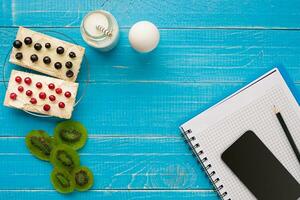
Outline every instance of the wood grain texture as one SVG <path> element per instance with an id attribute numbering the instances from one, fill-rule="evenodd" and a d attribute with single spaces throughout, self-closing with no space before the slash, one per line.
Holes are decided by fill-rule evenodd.
<path id="1" fill-rule="evenodd" d="M 299 30 L 300 6 L 297 0 L 285 1 L 281 0 L 267 1 L 258 0 L 230 1 L 189 1 L 183 0 L 171 1 L 151 0 L 147 1 L 139 0 L 89 0 L 85 1 L 77 0 L 0 0 L 0 65 L 2 65 L 12 43 L 19 25 L 32 27 L 36 31 L 57 31 L 73 38 L 77 43 L 86 47 L 86 55 L 90 64 L 90 83 L 85 96 L 74 112 L 74 119 L 83 122 L 89 131 L 89 139 L 85 148 L 80 151 L 82 164 L 90 167 L 95 175 L 95 185 L 91 191 L 84 193 L 75 193 L 69 196 L 57 194 L 50 184 L 49 177 L 52 167 L 49 163 L 40 161 L 29 154 L 24 143 L 24 137 L 31 129 L 44 129 L 51 134 L 58 119 L 51 118 L 43 119 L 30 116 L 23 112 L 0 106 L 0 155 L 1 163 L 0 178 L 5 181 L 0 182 L 0 199 L 46 199 L 201 199 L 214 200 L 218 199 L 207 178 L 181 137 L 178 126 L 187 120 L 243 86 L 274 66 L 284 67 L 297 91 L 300 92 L 300 34 Z M 82 17 L 88 12 L 96 9 L 105 9 L 113 13 L 117 19 L 121 28 L 120 44 L 112 51 L 104 54 L 87 46 L 81 38 L 79 28 Z M 150 20 L 160 27 L 161 41 L 158 47 L 153 53 L 145 55 L 139 54 L 131 49 L 127 37 L 129 28 L 138 20 Z M 9 73 L 12 68 L 21 69 L 10 64 L 5 74 L 0 69 L 0 99 L 4 99 L 5 84 L 9 77 Z M 78 76 L 81 84 L 87 80 L 86 65 Z M 47 33 L 65 40 L 64 36 L 51 32 Z"/>
<path id="2" fill-rule="evenodd" d="M 114 14 L 122 27 L 130 27 L 137 21 L 145 19 L 152 21 L 161 28 L 180 28 L 184 27 L 201 28 L 217 27 L 218 28 L 262 28 L 285 29 L 290 28 L 299 29 L 300 6 L 298 0 L 292 0 L 288 1 L 282 0 L 271 1 L 265 0 L 253 0 L 235 1 L 225 0 L 221 1 L 217 0 L 207 1 L 183 0 L 169 1 L 153 0 L 149 1 L 143 0 L 131 0 L 127 1 L 119 0 L 92 0 L 80 1 L 42 0 L 27 1 L 21 0 L 0 0 L 3 10 L 0 14 L 0 24 L 6 26 L 16 26 L 20 25 L 31 26 L 55 26 L 66 27 L 79 26 L 82 18 L 87 12 L 97 9 L 103 9 L 108 10 Z"/>
<path id="3" fill-rule="evenodd" d="M 196 200 L 202 199 L 211 200 L 216 200 L 220 199 L 216 195 L 216 194 L 211 192 L 205 191 L 181 190 L 183 191 L 157 190 L 152 191 L 146 190 L 138 190 L 140 191 L 132 190 L 98 190 L 94 191 L 94 190 L 87 192 L 82 193 L 76 192 L 70 195 L 61 195 L 54 191 L 42 190 L 5 190 L 0 192 L 0 197 L 4 199 L 14 200 L 18 200 L 20 199 L 24 200 L 41 199 L 45 199 L 66 200 L 64 199 L 80 200 L 84 199 L 86 200 L 103 199 L 112 200 L 119 199 L 117 200 L 140 199 L 145 199 L 147 200 L 158 199 L 175 200 L 173 199 Z"/>
<path id="4" fill-rule="evenodd" d="M 73 38 L 79 44 L 86 47 L 86 54 L 90 67 L 91 74 L 90 81 L 95 82 L 144 82 L 148 83 L 155 82 L 175 82 L 228 83 L 248 83 L 267 70 L 275 66 L 284 66 L 294 82 L 300 83 L 300 61 L 299 57 L 300 51 L 300 35 L 299 31 L 284 30 L 286 31 L 264 30 L 201 30 L 189 29 L 161 30 L 161 41 L 157 49 L 151 55 L 137 54 L 130 46 L 128 40 L 128 30 L 122 28 L 119 45 L 112 52 L 103 54 L 94 49 L 87 46 L 82 39 L 78 28 L 38 28 L 33 30 L 44 32 L 66 40 L 65 36 L 48 31 L 57 31 Z M 14 39 L 17 28 L 0 28 L 0 60 L 3 61 Z M 85 64 L 82 68 L 78 78 L 80 82 L 87 80 L 87 70 Z M 6 77 L 9 78 L 9 70 L 7 70 Z M 2 70 L 0 70 L 0 78 L 2 74 Z"/>
<path id="5" fill-rule="evenodd" d="M 129 47 L 126 34 L 127 30 L 122 31 L 119 46 L 113 52 L 106 54 L 101 54 L 95 50 L 87 47 L 87 56 L 90 64 L 91 80 L 86 96 L 76 109 L 74 113 L 74 118 L 83 122 L 92 133 L 108 135 L 158 135 L 162 136 L 179 135 L 177 127 L 187 119 L 215 103 L 265 72 L 269 68 L 279 65 L 284 66 L 292 80 L 299 87 L 300 69 L 299 71 L 300 35 L 298 31 L 207 30 L 190 30 L 162 30 L 162 40 L 158 49 L 151 55 L 140 55 L 136 53 Z M 27 131 L 33 128 L 38 124 L 48 131 L 52 131 L 56 119 L 42 120 L 30 117 L 24 118 L 24 113 L 15 111 L 4 107 L 0 115 L 0 119 L 11 118 L 17 123 L 23 123 L 22 127 L 9 123 L 2 125 L 3 135 L 23 135 Z M 3 41 L 0 45 L 0 60 L 4 59 L 17 28 L 0 28 L 0 35 Z M 59 31 L 67 35 L 74 35 L 74 40 L 85 46 L 76 28 L 60 28 Z M 84 65 L 79 78 L 83 82 L 87 77 Z M 9 69 L 4 77 L 9 77 Z M 4 87 L 0 87 L 2 91 L 4 95 Z M 95 108 L 100 112 L 94 112 Z M 57 30 L 48 28 L 46 30 Z M 36 29 L 44 31 L 46 29 Z"/>
<path id="6" fill-rule="evenodd" d="M 150 137 L 90 137 L 85 148 L 80 151 L 81 159 L 81 164 L 90 167 L 94 174 L 94 184 L 93 189 L 99 190 L 110 189 L 169 189 L 212 190 L 212 186 L 193 156 L 182 138 Z M 0 182 L 0 191 L 6 189 L 14 190 L 17 189 L 38 189 L 49 190 L 53 189 L 49 178 L 52 168 L 50 163 L 41 161 L 33 157 L 26 148 L 23 137 L 12 137 L 8 138 L 0 138 L 0 158 L 2 163 L 1 167 L 7 170 L 0 172 L 0 178 L 7 181 Z M 30 182 L 25 180 L 31 180 Z"/>
<path id="7" fill-rule="evenodd" d="M 96 135 L 113 136 L 180 136 L 181 134 L 178 128 L 182 123 L 235 91 L 245 84 L 221 83 L 148 83 L 95 83 L 89 85 L 88 91 L 85 97 L 76 108 L 73 114 L 73 119 L 78 120 L 85 124 L 90 134 Z M 48 118 L 44 119 L 33 117 L 22 111 L 4 107 L 0 111 L 0 120 L 10 122 L 1 124 L 1 136 L 23 136 L 32 129 L 44 129 L 51 133 L 56 123 L 60 119 L 52 118 Z M 5 89 L 2 83 L 0 86 L 0 98 L 3 99 Z M 299 91 L 300 85 L 296 85 Z"/>

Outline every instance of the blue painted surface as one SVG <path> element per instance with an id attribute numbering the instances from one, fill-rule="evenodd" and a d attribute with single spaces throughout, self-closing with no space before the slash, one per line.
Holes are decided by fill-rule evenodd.
<path id="1" fill-rule="evenodd" d="M 91 191 L 84 193 L 76 192 L 69 196 L 55 193 L 48 178 L 53 167 L 48 163 L 40 161 L 31 156 L 24 145 L 24 136 L 32 129 L 43 129 L 52 134 L 53 128 L 59 120 L 53 118 L 43 119 L 30 116 L 23 112 L 0 106 L 0 179 L 5 181 L 0 181 L 0 199 L 103 199 L 206 199 L 213 200 L 218 199 L 207 178 L 181 137 L 178 126 L 190 118 L 243 86 L 274 66 L 282 67 L 296 93 L 300 91 L 300 34 L 299 30 L 300 6 L 297 0 L 285 1 L 280 0 L 268 1 L 257 0 L 229 1 L 187 1 L 183 0 L 171 1 L 150 0 L 146 1 L 124 1 L 36 0 L 32 1 L 12 0 L 0 0 L 0 60 L 1 68 L 19 25 L 28 26 L 40 31 L 55 30 L 72 37 L 77 43 L 86 47 L 86 55 L 90 64 L 91 75 L 87 93 L 80 104 L 76 108 L 73 118 L 82 121 L 89 129 L 89 139 L 85 148 L 80 151 L 82 164 L 90 167 L 95 175 L 95 184 Z M 82 18 L 88 11 L 101 8 L 111 11 L 116 17 L 121 27 L 120 43 L 112 52 L 104 54 L 86 46 L 80 35 L 79 25 Z M 161 40 L 159 47 L 151 54 L 141 55 L 133 51 L 129 45 L 127 36 L 129 28 L 134 22 L 147 19 L 160 26 Z M 4 74 L 0 69 L 0 100 L 4 98 L 5 84 L 9 76 L 9 71 Z M 81 84 L 86 81 L 86 71 L 83 66 L 79 79 Z M 19 67 L 10 65 L 10 69 Z"/>

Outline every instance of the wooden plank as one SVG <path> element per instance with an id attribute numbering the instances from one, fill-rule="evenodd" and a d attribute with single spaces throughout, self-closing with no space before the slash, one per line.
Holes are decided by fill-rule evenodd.
<path id="1" fill-rule="evenodd" d="M 94 179 L 95 183 L 93 189 L 99 190 L 104 189 L 174 189 L 211 190 L 212 187 L 204 172 L 196 161 L 183 138 L 147 137 L 91 137 L 88 141 L 85 147 L 80 152 L 82 165 L 89 166 L 95 175 Z M 0 137 L 0 156 L 1 162 L 0 179 L 5 180 L 0 183 L 0 197 L 1 191 L 7 189 L 11 190 L 26 189 L 51 190 L 52 186 L 50 182 L 49 175 L 52 170 L 52 166 L 48 163 L 37 159 L 30 154 L 25 145 L 23 137 L 12 137 L 6 138 Z"/>
<path id="2" fill-rule="evenodd" d="M 83 165 L 89 166 L 94 173 L 95 184 L 92 188 L 97 189 L 181 189 L 204 189 L 202 190 L 212 189 L 208 179 L 205 175 L 200 166 L 195 164 L 195 159 L 191 156 L 169 155 L 131 155 L 103 155 L 82 155 L 81 158 Z M 4 180 L 0 185 L 0 189 L 51 189 L 53 188 L 50 182 L 50 175 L 53 167 L 48 163 L 38 161 L 30 155 L 23 155 L 12 155 L 0 156 L 3 162 L 3 170 L 0 174 L 0 178 Z"/>
<path id="3" fill-rule="evenodd" d="M 73 119 L 78 120 L 85 124 L 90 133 L 98 135 L 125 136 L 176 136 L 180 135 L 178 127 L 187 120 L 243 86 L 244 84 L 238 83 L 234 84 L 230 83 L 141 83 L 94 83 L 89 85 L 86 95 L 74 110 Z M 0 117 L 1 125 L 1 136 L 23 136 L 29 131 L 33 129 L 44 129 L 52 133 L 55 124 L 60 120 L 53 118 L 40 118 L 31 116 L 21 111 L 5 107 L 1 107 Z M 2 83 L 0 86 L 0 99 L 4 99 L 4 94 L 5 88 Z M 300 86 L 298 83 L 297 87 L 299 92 Z"/>
<path id="4" fill-rule="evenodd" d="M 187 29 L 179 30 L 161 30 L 161 41 L 157 50 L 149 55 L 138 54 L 132 50 L 128 42 L 127 35 L 128 30 L 122 30 L 120 42 L 117 48 L 113 51 L 107 54 L 101 53 L 94 49 L 87 46 L 83 41 L 77 28 L 69 28 L 51 29 L 48 28 L 44 29 L 34 29 L 39 31 L 52 30 L 56 30 L 71 37 L 81 45 L 86 46 L 86 54 L 89 61 L 91 75 L 90 80 L 94 82 L 189 82 L 207 82 L 212 83 L 216 82 L 221 83 L 227 82 L 236 83 L 245 83 L 253 80 L 267 70 L 274 66 L 284 66 L 293 81 L 300 83 L 300 31 L 277 31 L 271 30 L 267 31 L 249 30 L 191 30 Z M 14 39 L 17 28 L 0 28 L 0 37 L 4 40 L 0 44 L 0 57 L 1 65 L 4 60 Z M 79 81 L 87 80 L 87 69 L 84 65 L 79 76 Z M 63 39 L 65 37 L 51 32 L 51 35 L 59 36 Z M 8 80 L 10 70 L 7 70 L 6 76 Z M 2 70 L 0 70 L 0 76 L 2 80 L 3 75 Z"/>
<path id="5" fill-rule="evenodd" d="M 81 200 L 83 199 L 88 200 L 101 199 L 112 200 L 119 199 L 117 200 L 139 199 L 143 199 L 147 200 L 154 199 L 160 199 L 162 200 L 167 199 L 171 200 L 175 199 L 192 200 L 206 199 L 207 200 L 217 200 L 219 199 L 215 193 L 207 191 L 191 191 L 187 190 L 181 191 L 163 190 L 159 191 L 155 190 L 154 191 L 142 190 L 138 191 L 132 190 L 106 190 L 83 192 L 76 192 L 69 195 L 65 195 L 59 194 L 55 191 L 25 190 L 20 190 L 14 191 L 9 190 L 5 191 L 0 191 L 0 198 L 2 199 L 17 200 L 21 199 L 25 200 L 40 199 L 47 199 L 66 200 L 64 199 Z"/>
<path id="6" fill-rule="evenodd" d="M 150 1 L 121 1 L 93 0 L 85 1 L 75 0 L 71 1 L 51 0 L 33 0 L 29 1 L 19 0 L 1 0 L 0 4 L 3 8 L 0 14 L 0 24 L 3 26 L 15 26 L 19 25 L 32 26 L 56 26 L 67 27 L 74 26 L 78 27 L 84 15 L 91 10 L 104 9 L 114 13 L 121 27 L 130 27 L 137 21 L 146 19 L 154 22 L 160 27 L 167 27 L 176 28 L 189 27 L 204 28 L 208 27 L 219 28 L 224 28 L 228 27 L 233 28 L 263 28 L 284 29 L 289 28 L 298 29 L 299 25 L 298 20 L 300 16 L 300 8 L 298 0 L 284 1 L 286 0 L 268 1 L 255 0 L 231 1 L 187 1 L 183 0 L 171 1 L 152 0 Z"/>

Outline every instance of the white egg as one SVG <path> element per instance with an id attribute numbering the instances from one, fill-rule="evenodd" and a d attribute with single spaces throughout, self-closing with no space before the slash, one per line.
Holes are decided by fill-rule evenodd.
<path id="1" fill-rule="evenodd" d="M 138 22 L 132 26 L 129 32 L 129 40 L 131 45 L 135 50 L 139 52 L 146 53 L 151 51 L 156 48 L 159 42 L 160 38 L 160 34 L 158 28 L 152 23 L 148 21 L 141 21 L 139 22 Z"/>

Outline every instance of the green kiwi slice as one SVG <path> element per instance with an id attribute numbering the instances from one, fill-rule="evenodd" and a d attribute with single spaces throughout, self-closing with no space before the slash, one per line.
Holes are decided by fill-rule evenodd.
<path id="1" fill-rule="evenodd" d="M 90 169 L 84 166 L 80 166 L 74 170 L 72 174 L 74 179 L 75 185 L 75 189 L 79 191 L 85 191 L 91 188 L 93 184 L 94 181 L 93 174 Z"/>
<path id="2" fill-rule="evenodd" d="M 54 166 L 58 168 L 62 168 L 70 172 L 74 169 L 78 167 L 80 165 L 80 161 L 78 153 L 72 148 L 69 146 L 62 144 L 58 145 L 52 150 L 50 157 L 50 161 Z"/>
<path id="3" fill-rule="evenodd" d="M 55 127 L 54 134 L 54 138 L 56 142 L 57 143 L 61 143 L 66 144 L 77 150 L 81 148 L 85 145 L 87 138 L 87 131 L 85 127 L 79 122 L 69 120 L 60 123 Z"/>
<path id="4" fill-rule="evenodd" d="M 39 130 L 32 130 L 32 131 L 28 133 L 25 139 L 26 145 L 29 150 L 33 155 L 42 160 L 49 161 L 51 152 L 54 146 L 53 140 L 45 131 Z"/>
<path id="5" fill-rule="evenodd" d="M 56 168 L 55 167 L 51 174 L 51 181 L 53 185 L 56 190 L 57 191 L 61 193 L 70 193 L 74 191 L 75 185 L 74 179 L 70 173 L 67 170 Z"/>

